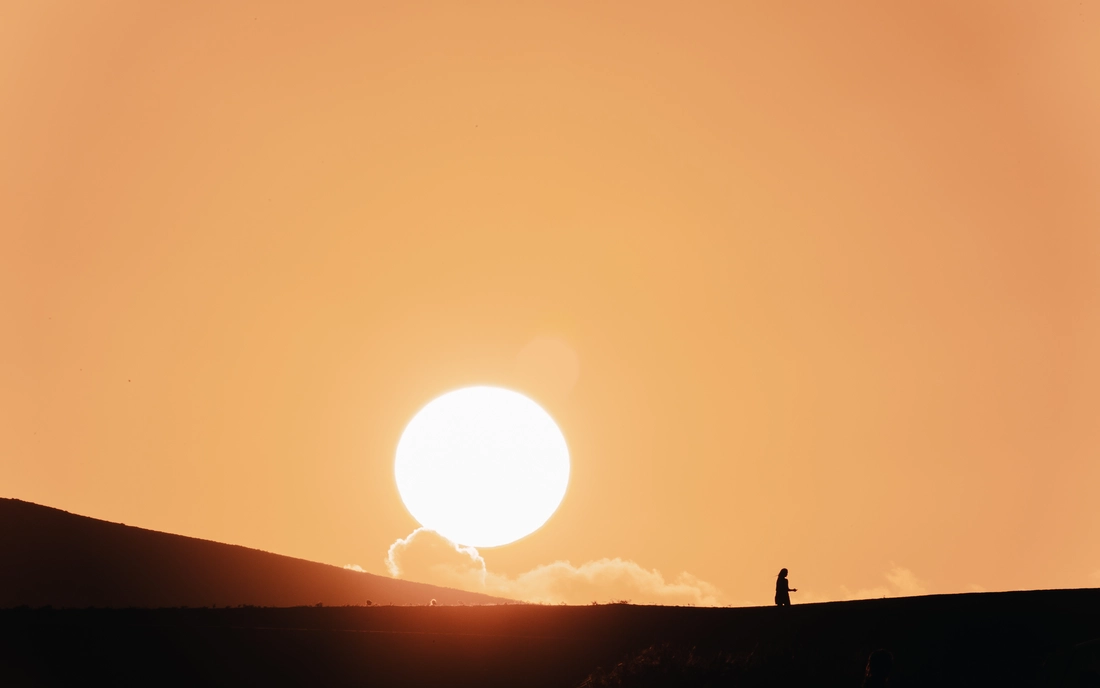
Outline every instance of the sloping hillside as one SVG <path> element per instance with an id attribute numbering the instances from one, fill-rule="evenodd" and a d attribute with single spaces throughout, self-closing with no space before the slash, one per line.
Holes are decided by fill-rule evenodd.
<path id="1" fill-rule="evenodd" d="M 86 517 L 14 499 L 0 499 L 0 608 L 20 606 L 87 607 L 150 607 L 254 605 L 267 606 L 390 604 L 427 604 L 433 597 L 441 604 L 480 604 L 505 602 L 499 598 L 393 579 L 237 546 L 153 531 Z"/>

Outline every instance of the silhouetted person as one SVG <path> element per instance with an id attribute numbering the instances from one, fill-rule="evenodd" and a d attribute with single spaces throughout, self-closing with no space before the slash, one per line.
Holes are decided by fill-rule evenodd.
<path id="1" fill-rule="evenodd" d="M 893 656 L 887 649 L 878 649 L 870 654 L 867 663 L 863 685 L 864 688 L 884 688 L 890 685 L 890 676 L 892 672 L 893 664 Z"/>
<path id="2" fill-rule="evenodd" d="M 798 591 L 794 588 L 790 588 L 787 578 L 788 570 L 784 567 L 778 574 L 776 585 L 775 602 L 777 606 L 790 606 L 791 603 L 789 593 Z"/>

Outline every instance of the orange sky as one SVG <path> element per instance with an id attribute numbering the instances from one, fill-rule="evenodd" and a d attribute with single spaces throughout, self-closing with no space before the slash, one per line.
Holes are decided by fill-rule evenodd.
<path id="1" fill-rule="evenodd" d="M 393 452 L 404 424 L 430 398 L 461 385 L 512 386 L 542 403 L 561 425 L 574 456 L 569 491 L 543 530 L 515 544 L 481 552 L 494 575 L 513 578 L 540 565 L 620 557 L 672 579 L 684 570 L 719 589 L 721 602 L 766 603 L 781 565 L 807 599 L 836 599 L 867 590 L 891 593 L 1100 585 L 1100 127 L 1100 2 L 722 3 L 73 3 L 4 0 L 0 12 L 0 493 L 93 516 L 384 573 L 387 547 L 416 528 L 393 483 Z"/>

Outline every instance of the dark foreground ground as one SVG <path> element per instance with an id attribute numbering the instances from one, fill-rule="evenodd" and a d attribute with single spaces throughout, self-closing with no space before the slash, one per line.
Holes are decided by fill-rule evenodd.
<path id="1" fill-rule="evenodd" d="M 1076 686 L 1100 684 L 1100 589 L 920 597 L 775 608 L 682 608 L 617 605 L 582 607 L 529 606 L 170 609 L 0 609 L 0 685 L 280 685 L 463 686 L 860 686 L 867 654 L 878 647 L 888 647 L 896 656 L 895 686 Z"/>

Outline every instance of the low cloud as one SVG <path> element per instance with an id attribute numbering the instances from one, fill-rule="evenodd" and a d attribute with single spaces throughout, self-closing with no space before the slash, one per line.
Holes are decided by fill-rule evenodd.
<path id="1" fill-rule="evenodd" d="M 361 573 L 367 572 L 360 566 L 356 564 L 348 564 L 343 566 L 344 569 L 350 570 Z"/>
<path id="2" fill-rule="evenodd" d="M 891 563 L 891 569 L 884 574 L 887 584 L 879 586 L 852 591 L 842 586 L 842 596 L 838 599 L 845 600 L 868 599 L 887 597 L 903 597 L 929 594 L 927 583 L 919 579 L 911 570 Z"/>
<path id="3" fill-rule="evenodd" d="M 432 530 L 418 528 L 405 538 L 399 538 L 389 548 L 385 562 L 391 576 L 421 582 L 479 592 L 484 592 L 488 574 L 484 560 L 475 548 L 457 545 Z"/>
<path id="4" fill-rule="evenodd" d="M 588 601 L 601 601 L 619 598 L 642 604 L 660 604 L 714 606 L 720 605 L 719 591 L 712 585 L 684 571 L 667 582 L 663 575 L 655 569 L 645 569 L 632 560 L 606 558 L 574 566 L 566 560 L 539 566 L 507 582 L 509 587 L 529 601 L 581 603 Z"/>
<path id="5" fill-rule="evenodd" d="M 617 558 L 607 558 L 575 565 L 567 561 L 558 561 L 540 566 L 514 577 L 494 573 L 488 570 L 484 559 L 475 548 L 456 545 L 433 531 L 421 527 L 405 538 L 397 539 L 389 549 L 385 563 L 391 575 L 400 578 L 531 602 L 579 604 L 625 600 L 638 604 L 657 604 L 715 606 L 721 604 L 720 593 L 714 586 L 686 572 L 668 580 L 657 570 L 644 568 L 634 561 Z"/>

